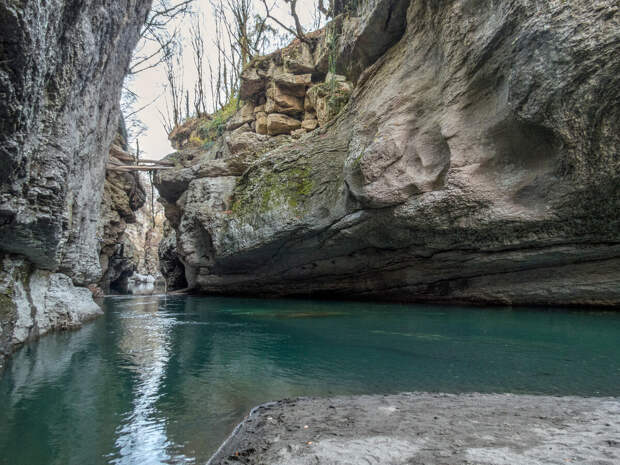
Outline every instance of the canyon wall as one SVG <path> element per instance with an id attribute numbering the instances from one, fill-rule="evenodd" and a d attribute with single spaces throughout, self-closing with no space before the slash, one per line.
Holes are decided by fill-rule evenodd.
<path id="1" fill-rule="evenodd" d="M 308 45 L 297 41 L 291 47 L 254 62 L 243 72 L 241 96 L 245 101 L 220 138 L 201 147 L 186 147 L 168 157 L 177 168 L 161 173 L 157 183 L 173 233 L 165 241 L 176 243 L 175 254 L 165 251 L 183 265 L 189 286 L 200 292 L 233 294 L 317 296 L 443 302 L 573 305 L 620 305 L 620 183 L 619 172 L 620 70 L 619 15 L 617 3 L 607 0 L 584 1 L 486 0 L 368 0 L 357 12 L 339 17 Z M 334 87 L 341 83 L 352 91 L 321 124 L 307 123 L 322 105 L 334 104 Z"/>
<path id="2" fill-rule="evenodd" d="M 137 222 L 140 209 L 144 207 L 147 194 L 138 172 L 127 172 L 110 170 L 106 171 L 97 235 L 100 241 L 99 261 L 101 266 L 101 277 L 97 285 L 98 289 L 91 286 L 95 293 L 100 294 L 110 291 L 111 287 L 126 288 L 126 279 L 136 271 L 141 252 L 135 247 L 133 241 L 128 240 L 127 233 L 129 225 L 133 225 Z M 122 116 L 119 120 L 119 127 L 110 151 L 108 164 L 112 166 L 121 166 L 129 164 L 135 164 L 135 157 L 128 153 L 127 138 Z"/>
<path id="3" fill-rule="evenodd" d="M 3 35 L 0 50 L 0 203 L 0 357 L 10 352 L 14 346 L 56 328 L 73 327 L 101 312 L 84 285 L 98 280 L 101 274 L 97 230 L 109 147 L 117 127 L 120 92 L 131 54 L 150 6 L 150 0 L 92 1 L 51 0 L 47 2 L 2 0 L 0 4 L 0 29 Z"/>

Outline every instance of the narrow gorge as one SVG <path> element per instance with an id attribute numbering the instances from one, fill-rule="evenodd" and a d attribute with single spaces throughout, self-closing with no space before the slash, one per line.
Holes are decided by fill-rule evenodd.
<path id="1" fill-rule="evenodd" d="M 620 464 L 620 312 L 620 5 L 610 0 L 277 0 L 0 0 L 0 464 L 299 464 L 481 465 L 590 463 L 604 465 Z"/>
<path id="2" fill-rule="evenodd" d="M 571 305 L 617 305 L 619 301 L 620 242 L 618 132 L 617 10 L 608 2 L 545 2 L 501 1 L 491 8 L 484 2 L 376 1 L 338 18 L 327 27 L 272 54 L 252 61 L 242 73 L 239 110 L 220 123 L 214 136 L 209 119 L 191 119 L 170 135 L 179 151 L 167 157 L 177 168 L 160 173 L 156 181 L 169 225 L 159 252 L 172 289 L 186 287 L 196 292 L 282 296 L 287 295 L 444 302 Z M 146 195 L 135 173 L 104 174 L 109 148 L 117 130 L 120 85 L 149 2 L 108 5 L 3 7 L 1 27 L 15 38 L 4 45 L 2 158 L 2 351 L 56 327 L 71 327 L 99 313 L 83 287 L 96 282 L 106 287 L 133 267 L 117 257 L 126 222 L 132 222 Z"/>

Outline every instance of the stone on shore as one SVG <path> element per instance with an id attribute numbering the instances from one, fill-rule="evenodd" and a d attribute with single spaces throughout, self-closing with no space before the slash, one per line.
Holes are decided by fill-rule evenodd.
<path id="1" fill-rule="evenodd" d="M 258 464 L 281 465 L 408 465 L 413 464 L 436 465 L 530 465 L 571 463 L 609 465 L 620 463 L 620 398 L 589 398 L 496 394 L 438 394 L 414 393 L 410 394 L 287 400 L 266 404 L 255 409 L 209 461 L 207 465 Z"/>

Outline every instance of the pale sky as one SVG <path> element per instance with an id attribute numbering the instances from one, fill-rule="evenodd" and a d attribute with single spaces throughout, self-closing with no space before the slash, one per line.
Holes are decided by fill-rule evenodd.
<path id="1" fill-rule="evenodd" d="M 127 82 L 127 87 L 138 95 L 138 99 L 133 108 L 138 109 L 158 98 L 156 102 L 138 113 L 139 117 L 148 129 L 139 138 L 140 150 L 143 157 L 159 159 L 174 151 L 169 142 L 161 121 L 160 111 L 164 109 L 165 76 L 163 66 L 140 72 Z M 195 0 L 194 9 L 194 18 L 200 18 L 205 44 L 205 66 L 207 57 L 211 57 L 213 69 L 217 58 L 217 50 L 214 44 L 214 25 L 209 0 Z M 192 17 L 187 16 L 174 26 L 179 28 L 183 42 L 183 52 L 184 82 L 185 88 L 189 89 L 191 98 L 196 77 L 192 56 L 192 51 L 189 39 L 189 33 Z M 314 14 L 317 0 L 299 0 L 297 6 L 297 12 L 307 32 L 313 29 Z M 285 24 L 292 26 L 294 22 L 288 13 L 288 5 L 282 0 L 278 0 L 274 15 Z M 264 8 L 259 0 L 254 0 L 255 11 L 260 14 L 264 13 Z M 135 151 L 135 140 L 130 140 L 131 150 Z M 210 101 L 210 93 L 207 82 L 205 91 Z M 278 24 L 270 23 L 274 28 L 279 29 Z M 204 75 L 208 80 L 208 70 Z"/>

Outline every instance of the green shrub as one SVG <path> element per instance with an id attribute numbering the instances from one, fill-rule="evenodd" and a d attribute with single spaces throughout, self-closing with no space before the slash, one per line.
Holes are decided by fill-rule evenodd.
<path id="1" fill-rule="evenodd" d="M 235 114 L 238 108 L 239 98 L 236 96 L 229 100 L 223 107 L 213 114 L 211 119 L 204 124 L 198 129 L 198 133 L 201 139 L 206 143 L 215 141 L 224 132 L 227 121 Z"/>

